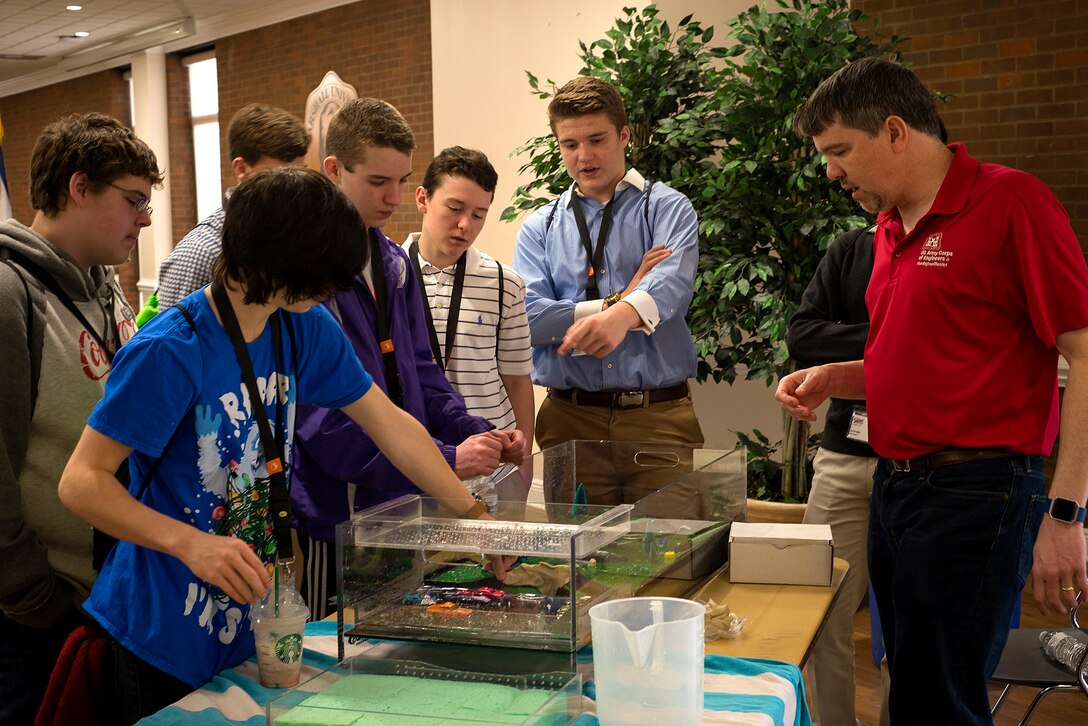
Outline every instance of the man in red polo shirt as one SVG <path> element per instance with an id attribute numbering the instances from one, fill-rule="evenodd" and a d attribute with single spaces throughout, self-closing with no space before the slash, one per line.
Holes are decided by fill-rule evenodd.
<path id="1" fill-rule="evenodd" d="M 891 676 L 890 712 L 893 723 L 991 724 L 986 686 L 1006 640 L 1011 612 L 1030 570 L 1040 611 L 1051 614 L 1073 606 L 1078 591 L 1088 591 L 1082 525 L 1088 493 L 1088 382 L 1088 267 L 1065 212 L 1050 190 L 1029 174 L 973 159 L 962 144 L 944 145 L 933 95 L 910 70 L 885 59 L 871 58 L 849 64 L 822 83 L 795 116 L 795 125 L 827 159 L 827 174 L 867 210 L 878 214 L 874 265 L 866 299 L 872 322 L 863 360 L 801 370 L 781 380 L 775 396 L 793 416 L 814 420 L 814 409 L 828 397 L 867 399 L 869 442 L 882 458 L 874 477 L 868 545 L 871 577 L 880 611 Z M 1060 351 L 1070 363 L 1061 452 L 1048 500 L 1043 489 L 1042 458 L 1051 451 L 1058 431 L 1057 360 Z"/>

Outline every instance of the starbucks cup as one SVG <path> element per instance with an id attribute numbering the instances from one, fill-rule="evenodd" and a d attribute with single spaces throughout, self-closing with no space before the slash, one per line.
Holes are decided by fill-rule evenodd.
<path id="1" fill-rule="evenodd" d="M 293 687 L 299 682 L 302 662 L 304 627 L 310 612 L 296 591 L 282 591 L 278 608 L 274 602 L 263 601 L 251 609 L 250 614 L 255 641 L 260 684 L 264 686 L 280 688 Z"/>

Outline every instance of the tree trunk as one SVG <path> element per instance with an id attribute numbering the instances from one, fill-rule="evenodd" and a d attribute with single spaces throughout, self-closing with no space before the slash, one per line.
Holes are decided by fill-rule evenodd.
<path id="1" fill-rule="evenodd" d="M 810 426 L 808 422 L 795 419 L 784 412 L 782 456 L 782 467 L 781 490 L 784 496 L 803 502 L 807 501 L 809 485 L 808 487 L 806 461 Z"/>

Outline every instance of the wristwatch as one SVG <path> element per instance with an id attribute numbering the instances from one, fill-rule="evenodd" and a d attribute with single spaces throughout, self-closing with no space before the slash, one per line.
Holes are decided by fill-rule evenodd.
<path id="1" fill-rule="evenodd" d="M 477 495 L 473 494 L 475 501 L 474 503 L 461 517 L 465 519 L 479 519 L 481 515 L 488 512 L 489 510 L 487 503 L 480 499 Z"/>
<path id="2" fill-rule="evenodd" d="M 1052 499 L 1048 498 L 1046 502 L 1049 516 L 1054 519 L 1062 522 L 1069 523 L 1077 522 L 1081 523 L 1085 522 L 1087 509 L 1074 500 L 1060 497 L 1056 497 Z"/>
<path id="3" fill-rule="evenodd" d="M 603 298 L 602 303 L 602 310 L 605 310 L 620 301 L 621 297 L 620 293 L 613 293 Z"/>

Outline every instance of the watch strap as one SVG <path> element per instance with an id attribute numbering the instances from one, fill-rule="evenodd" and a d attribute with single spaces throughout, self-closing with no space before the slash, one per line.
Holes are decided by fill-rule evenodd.
<path id="1" fill-rule="evenodd" d="M 1050 517 L 1059 521 L 1070 523 L 1077 522 L 1084 523 L 1088 514 L 1088 508 L 1081 506 L 1074 500 L 1060 497 L 1056 497 L 1052 499 L 1048 497 L 1045 501 L 1046 511 Z M 1071 515 L 1074 508 L 1076 513 L 1070 518 L 1055 516 L 1054 510 L 1056 504 L 1062 506 L 1070 511 Z"/>
<path id="2" fill-rule="evenodd" d="M 479 519 L 482 514 L 488 512 L 488 505 L 482 500 L 477 497 L 474 503 L 461 517 L 465 519 Z"/>

